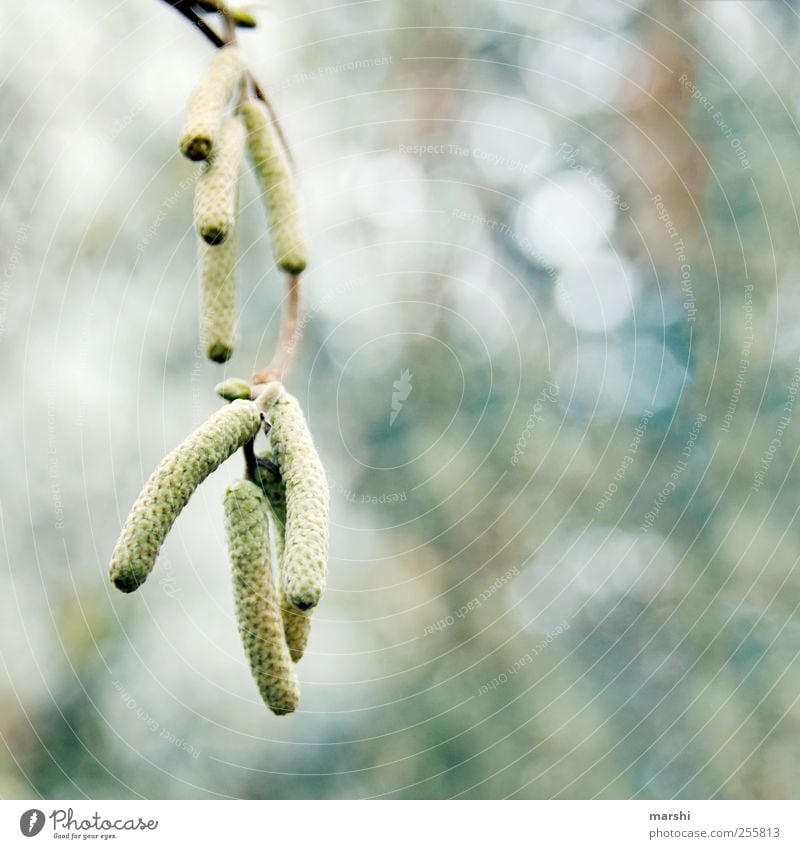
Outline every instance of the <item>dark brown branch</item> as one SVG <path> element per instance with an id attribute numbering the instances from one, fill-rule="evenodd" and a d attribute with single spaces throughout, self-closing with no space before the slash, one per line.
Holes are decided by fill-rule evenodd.
<path id="1" fill-rule="evenodd" d="M 162 0 L 185 17 L 217 48 L 224 46 L 226 42 L 220 35 L 207 24 L 205 20 L 196 13 L 192 7 L 194 5 L 188 0 Z"/>

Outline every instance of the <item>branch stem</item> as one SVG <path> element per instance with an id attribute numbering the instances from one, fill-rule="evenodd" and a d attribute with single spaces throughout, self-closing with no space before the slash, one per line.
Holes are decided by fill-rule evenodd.
<path id="1" fill-rule="evenodd" d="M 302 334 L 300 300 L 300 275 L 287 274 L 286 278 L 287 286 L 287 295 L 277 342 L 273 356 L 269 364 L 264 368 L 254 373 L 251 378 L 251 383 L 254 387 L 275 380 L 282 381 L 291 365 Z"/>

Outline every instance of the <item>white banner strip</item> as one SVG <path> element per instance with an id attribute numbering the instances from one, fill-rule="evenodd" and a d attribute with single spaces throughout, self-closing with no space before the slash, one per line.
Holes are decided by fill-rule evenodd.
<path id="1" fill-rule="evenodd" d="M 499 845 L 612 847 L 618 849 L 649 846 L 794 847 L 800 846 L 800 803 L 791 801 L 696 801 L 688 802 L 626 801 L 401 801 L 60 801 L 51 803 L 32 801 L 0 801 L 0 847 L 32 846 L 62 842 L 112 842 L 116 845 L 162 847 L 220 845 L 228 849 L 256 840 L 259 845 L 328 845 L 342 841 L 351 849 L 408 849 L 412 847 L 495 847 Z"/>

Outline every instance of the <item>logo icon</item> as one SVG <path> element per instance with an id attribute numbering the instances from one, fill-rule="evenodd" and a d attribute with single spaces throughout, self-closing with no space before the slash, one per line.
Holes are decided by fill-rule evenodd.
<path id="1" fill-rule="evenodd" d="M 20 818 L 20 829 L 22 834 L 27 837 L 32 837 L 38 835 L 44 826 L 45 822 L 45 815 L 41 810 L 33 808 L 24 812 Z"/>
<path id="2" fill-rule="evenodd" d="M 392 403 L 391 401 L 392 410 L 390 416 L 390 427 L 393 425 L 403 406 L 403 402 L 407 401 L 412 389 L 411 378 L 412 376 L 409 370 L 405 369 L 400 375 L 399 379 L 393 382 Z"/>

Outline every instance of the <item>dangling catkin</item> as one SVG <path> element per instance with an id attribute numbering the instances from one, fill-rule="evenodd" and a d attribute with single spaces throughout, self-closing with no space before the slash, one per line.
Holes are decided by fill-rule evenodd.
<path id="1" fill-rule="evenodd" d="M 261 412 L 255 401 L 237 400 L 218 411 L 162 461 L 151 475 L 133 506 L 111 557 L 110 578 L 117 588 L 124 592 L 133 592 L 144 582 L 152 569 L 167 533 L 199 484 L 240 447 L 254 438 L 261 425 Z"/>
<path id="2" fill-rule="evenodd" d="M 207 70 L 200 80 L 191 94 L 179 144 L 181 152 L 191 160 L 203 160 L 209 158 L 217 142 L 218 133 L 225 109 L 232 96 L 241 77 L 243 67 L 240 51 L 231 45 L 218 49 Z"/>
<path id="3" fill-rule="evenodd" d="M 260 102 L 248 101 L 240 108 L 247 130 L 248 151 L 262 191 L 273 244 L 274 255 L 278 266 L 289 273 L 298 274 L 304 270 L 307 264 L 307 245 L 299 205 L 287 156 L 280 139 L 273 126 L 265 106 Z"/>
<path id="4" fill-rule="evenodd" d="M 281 576 L 281 594 L 280 603 L 285 637 L 292 660 L 296 663 L 302 658 L 309 639 L 312 622 L 310 612 L 299 610 L 288 601 L 283 586 L 284 564 L 283 558 L 286 515 L 286 490 L 277 467 L 266 465 L 257 465 L 254 478 L 268 499 L 271 515 L 270 530 L 271 549 L 275 562 L 278 566 L 276 573 Z M 271 461 L 275 458 L 268 452 L 259 459 Z"/>
<path id="5" fill-rule="evenodd" d="M 238 187 L 246 133 L 242 120 L 238 116 L 224 120 L 210 161 L 196 185 L 194 203 L 194 216 L 195 226 L 199 234 L 208 244 L 216 245 L 225 241 L 235 229 L 238 200 Z"/>
<path id="6" fill-rule="evenodd" d="M 236 340 L 236 302 L 238 247 L 238 230 L 234 229 L 224 243 L 217 245 L 209 245 L 202 238 L 198 238 L 198 262 L 200 269 L 200 336 L 208 358 L 215 362 L 224 363 L 232 356 Z"/>
<path id="7" fill-rule="evenodd" d="M 236 483 L 227 490 L 224 501 L 226 530 L 231 561 L 235 604 L 239 630 L 252 673 L 264 702 L 277 716 L 293 712 L 299 704 L 299 690 L 283 630 L 270 563 L 268 509 L 266 497 L 257 485 L 244 479 Z"/>
<path id="8" fill-rule="evenodd" d="M 317 605 L 325 585 L 328 545 L 328 519 L 329 497 L 326 478 L 300 406 L 294 397 L 284 392 L 273 406 L 270 417 L 272 428 L 270 432 L 271 444 L 286 490 L 286 519 L 282 582 L 283 595 L 292 605 L 303 612 Z"/>

